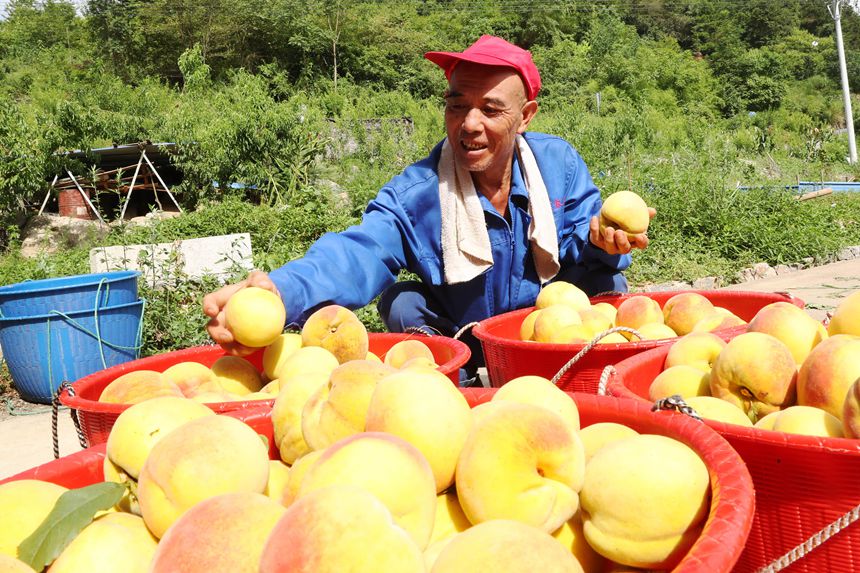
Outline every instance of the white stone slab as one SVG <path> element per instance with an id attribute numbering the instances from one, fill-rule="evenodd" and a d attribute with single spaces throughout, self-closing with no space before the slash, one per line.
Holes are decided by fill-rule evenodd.
<path id="1" fill-rule="evenodd" d="M 142 274 L 141 279 L 151 286 L 159 286 L 173 283 L 184 278 L 198 279 L 207 276 L 214 276 L 224 282 L 237 270 L 250 271 L 253 267 L 250 235 L 247 233 L 235 234 L 191 239 L 166 243 L 121 246 L 99 247 L 90 250 L 90 271 L 94 273 L 122 270 L 139 270 Z"/>

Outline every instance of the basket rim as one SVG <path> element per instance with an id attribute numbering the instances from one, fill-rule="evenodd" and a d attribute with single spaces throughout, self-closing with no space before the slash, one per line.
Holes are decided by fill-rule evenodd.
<path id="1" fill-rule="evenodd" d="M 0 287 L 0 298 L 11 295 L 26 294 L 28 295 L 53 291 L 60 293 L 61 288 L 69 289 L 97 284 L 104 278 L 108 279 L 106 283 L 115 282 L 132 278 L 137 278 L 141 276 L 141 272 L 136 270 L 123 270 L 121 271 L 110 271 L 102 273 L 91 273 L 80 275 L 74 275 L 29 281 L 24 281 Z M 63 281 L 81 277 L 89 277 L 73 284 L 62 285 Z M 21 286 L 36 285 L 36 288 L 21 288 Z M 57 283 L 56 287 L 50 283 Z"/>
<path id="2" fill-rule="evenodd" d="M 135 301 L 114 305 L 95 307 L 82 310 L 66 311 L 61 314 L 54 313 L 50 313 L 17 317 L 0 317 L 0 325 L 7 325 L 32 321 L 63 318 L 63 315 L 70 317 L 76 317 L 92 315 L 96 312 L 100 314 L 107 313 L 137 306 L 142 306 L 146 300 L 141 298 Z"/>
<path id="3" fill-rule="evenodd" d="M 860 455 L 860 438 L 812 436 L 782 432 L 706 419 L 702 421 L 720 434 L 736 439 L 741 439 L 776 446 L 782 446 L 810 451 L 824 451 L 835 454 Z M 607 393 L 619 398 L 633 400 L 643 404 L 654 404 L 649 400 L 644 398 L 628 387 L 624 376 L 642 365 L 664 360 L 669 346 L 653 349 L 625 359 L 616 364 L 614 372 L 610 373 L 607 383 Z"/>
<path id="4" fill-rule="evenodd" d="M 174 359 L 178 362 L 198 357 L 202 354 L 213 354 L 224 355 L 224 349 L 213 343 L 162 353 L 115 365 L 88 375 L 72 383 L 71 387 L 76 393 L 111 376 L 115 377 L 130 371 L 153 369 L 147 367 L 158 364 L 169 359 Z M 455 355 L 445 363 L 438 365 L 440 372 L 447 375 L 456 371 L 467 362 L 471 354 L 467 345 L 461 341 L 442 336 L 429 336 L 400 333 L 368 333 L 370 337 L 381 340 L 404 340 L 414 337 L 422 339 L 432 340 L 429 346 L 438 345 L 453 349 Z M 129 404 L 104 403 L 77 395 L 71 396 L 66 386 L 59 393 L 59 401 L 64 405 L 85 413 L 120 414 L 131 405 Z M 219 413 L 257 405 L 274 405 L 274 399 L 268 400 L 217 402 L 209 402 L 205 404 Z"/>

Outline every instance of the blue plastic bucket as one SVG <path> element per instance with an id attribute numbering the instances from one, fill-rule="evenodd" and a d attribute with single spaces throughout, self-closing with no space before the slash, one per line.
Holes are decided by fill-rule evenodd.
<path id="1" fill-rule="evenodd" d="M 0 344 L 16 389 L 25 401 L 49 404 L 63 381 L 73 381 L 108 367 L 136 359 L 139 354 L 145 300 L 131 303 L 68 313 L 50 313 L 36 316 L 16 318 L 0 318 Z"/>
<path id="2" fill-rule="evenodd" d="M 96 273 L 22 282 L 0 287 L 0 318 L 32 317 L 58 311 L 65 313 L 119 305 L 135 302 L 138 298 L 138 283 L 139 271 L 114 271 L 116 272 Z"/>

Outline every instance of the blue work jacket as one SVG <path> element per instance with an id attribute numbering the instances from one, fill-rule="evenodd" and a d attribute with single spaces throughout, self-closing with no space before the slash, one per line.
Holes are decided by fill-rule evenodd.
<path id="1" fill-rule="evenodd" d="M 363 307 L 395 282 L 401 269 L 406 269 L 418 275 L 454 323 L 460 326 L 508 311 L 533 305 L 541 285 L 534 266 L 528 238 L 531 217 L 528 212 L 528 196 L 518 161 L 514 155 L 509 203 L 510 223 L 480 194 L 493 254 L 493 267 L 469 282 L 445 285 L 441 245 L 441 224 L 437 166 L 442 146 L 440 142 L 429 156 L 407 168 L 388 182 L 366 208 L 361 223 L 339 233 L 326 233 L 314 243 L 303 257 L 289 262 L 270 273 L 286 307 L 289 324 L 302 324 L 313 311 L 326 304 L 337 304 L 354 309 Z M 601 204 L 600 195 L 581 156 L 562 138 L 530 131 L 525 137 L 535 157 L 547 190 L 558 234 L 561 270 L 577 265 L 624 270 L 630 265 L 630 255 L 610 255 L 592 245 L 588 239 L 590 217 L 598 214 Z"/>

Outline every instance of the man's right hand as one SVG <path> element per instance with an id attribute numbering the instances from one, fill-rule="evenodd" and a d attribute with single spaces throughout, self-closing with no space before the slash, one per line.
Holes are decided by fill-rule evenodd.
<path id="1" fill-rule="evenodd" d="M 229 354 L 240 356 L 245 356 L 257 350 L 240 344 L 234 339 L 233 335 L 226 326 L 225 314 L 224 310 L 230 297 L 241 289 L 252 286 L 261 288 L 279 294 L 277 289 L 266 272 L 258 271 L 252 271 L 245 280 L 234 284 L 226 285 L 220 289 L 206 295 L 202 300 L 203 311 L 210 319 L 207 330 L 212 340 L 219 344 Z"/>

